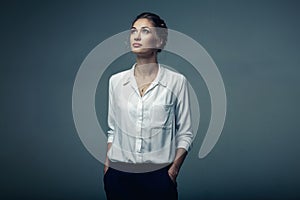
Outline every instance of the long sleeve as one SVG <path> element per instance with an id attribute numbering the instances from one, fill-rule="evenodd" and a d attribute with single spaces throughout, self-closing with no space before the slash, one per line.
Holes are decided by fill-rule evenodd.
<path id="1" fill-rule="evenodd" d="M 176 122 L 176 148 L 183 148 L 187 151 L 189 151 L 192 145 L 192 140 L 193 142 L 194 137 L 192 129 L 192 123 L 191 121 L 190 106 L 188 88 L 187 80 L 183 75 L 182 77 L 182 84 L 178 94 L 177 95 L 176 114 L 175 118 Z"/>
<path id="2" fill-rule="evenodd" d="M 115 114 L 114 110 L 113 95 L 114 97 L 113 90 L 112 81 L 110 77 L 109 84 L 109 92 L 108 99 L 108 128 L 109 128 L 107 136 L 108 136 L 107 143 L 112 143 L 114 138 L 115 126 L 115 119 L 114 114 Z"/>

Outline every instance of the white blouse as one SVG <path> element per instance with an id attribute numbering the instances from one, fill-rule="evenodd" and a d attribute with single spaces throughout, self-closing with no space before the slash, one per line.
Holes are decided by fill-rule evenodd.
<path id="1" fill-rule="evenodd" d="M 186 78 L 182 75 L 166 68 L 160 64 L 157 76 L 145 92 L 143 96 L 140 95 L 134 75 L 134 69 L 135 65 L 130 69 L 116 74 L 111 77 L 109 81 L 109 98 L 108 121 L 109 130 L 108 131 L 108 143 L 113 143 L 108 153 L 108 158 L 113 162 L 140 163 L 172 163 L 175 157 L 177 148 L 183 148 L 189 151 L 192 144 L 193 136 L 189 104 L 189 98 L 187 82 Z"/>

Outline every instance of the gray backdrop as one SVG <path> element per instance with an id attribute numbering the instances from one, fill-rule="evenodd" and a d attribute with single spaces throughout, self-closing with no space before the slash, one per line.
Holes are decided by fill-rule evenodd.
<path id="1" fill-rule="evenodd" d="M 193 38 L 201 44 L 213 58 L 223 77 L 228 99 L 228 111 L 224 129 L 219 141 L 211 153 L 201 161 L 197 155 L 208 124 L 210 113 L 209 97 L 205 85 L 200 77 L 194 74 L 189 65 L 184 59 L 167 52 L 161 54 L 160 59 L 187 75 L 191 83 L 197 86 L 201 110 L 201 121 L 194 147 L 187 158 L 178 177 L 179 199 L 300 199 L 299 118 L 300 83 L 299 74 L 299 46 L 300 42 L 299 13 L 300 5 L 298 1 L 168 1 L 137 1 L 3 1 L 0 8 L 1 32 L 0 86 L 1 90 L 1 143 L 0 147 L 1 165 L 0 199 L 73 199 L 105 199 L 102 180 L 103 176 L 102 172 L 103 164 L 90 155 L 81 142 L 75 128 L 72 115 L 72 89 L 76 74 L 83 60 L 93 48 L 108 37 L 130 28 L 130 23 L 136 15 L 144 11 L 155 12 L 165 19 L 169 28 L 182 32 Z M 110 74 L 129 67 L 135 60 L 129 53 L 117 59 L 106 71 L 99 83 L 103 89 L 107 87 L 107 80 Z M 106 109 L 107 90 L 98 90 L 96 96 L 97 110 Z M 100 124 L 106 129 L 106 116 L 98 116 Z"/>

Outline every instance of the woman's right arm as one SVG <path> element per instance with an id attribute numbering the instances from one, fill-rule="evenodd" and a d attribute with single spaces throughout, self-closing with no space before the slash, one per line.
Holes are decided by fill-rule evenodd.
<path id="1" fill-rule="evenodd" d="M 109 167 L 109 160 L 106 152 L 106 157 L 105 161 L 104 165 L 105 163 L 104 170 L 104 175 L 106 173 Z M 107 143 L 107 152 L 108 152 L 112 145 L 112 143 Z"/>
<path id="2" fill-rule="evenodd" d="M 104 174 L 105 174 L 109 167 L 109 159 L 107 155 L 107 154 L 110 149 L 112 145 L 114 134 L 114 123 L 115 119 L 114 112 L 113 94 L 112 85 L 112 81 L 110 77 L 109 83 L 108 106 L 108 128 L 109 128 L 108 132 L 107 149 L 104 169 Z"/>

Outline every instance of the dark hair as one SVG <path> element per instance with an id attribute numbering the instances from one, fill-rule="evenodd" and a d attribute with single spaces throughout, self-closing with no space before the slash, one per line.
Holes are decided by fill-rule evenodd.
<path id="1" fill-rule="evenodd" d="M 159 50 L 158 48 L 158 52 L 161 52 L 161 48 L 162 50 L 166 44 L 167 41 L 168 31 L 166 24 L 163 19 L 162 19 L 156 14 L 149 12 L 143 12 L 136 17 L 132 23 L 132 27 L 133 26 L 135 22 L 139 19 L 147 19 L 152 22 L 152 23 L 154 27 L 158 27 L 157 32 L 158 37 L 161 39 L 162 39 L 162 44 L 160 48 Z"/>

